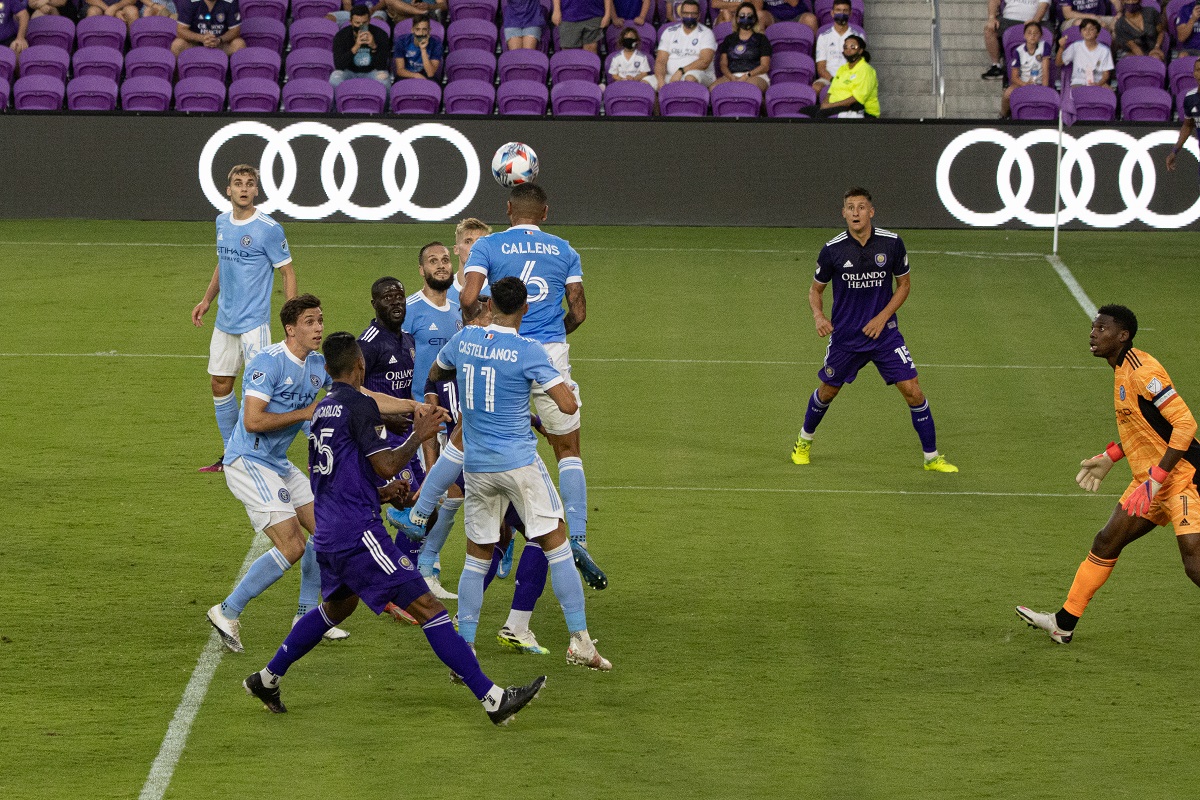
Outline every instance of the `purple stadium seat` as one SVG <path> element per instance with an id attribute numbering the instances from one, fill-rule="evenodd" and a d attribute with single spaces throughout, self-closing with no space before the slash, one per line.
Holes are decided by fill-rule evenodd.
<path id="1" fill-rule="evenodd" d="M 1142 87 L 1151 88 L 1161 88 L 1165 85 L 1166 77 L 1166 66 L 1156 58 L 1149 56 L 1126 55 L 1116 63 L 1116 74 L 1119 93 L 1123 93 L 1129 89 Z"/>
<path id="2" fill-rule="evenodd" d="M 815 75 L 815 63 L 812 57 L 801 53 L 787 52 L 772 55 L 769 73 L 771 85 L 778 83 L 799 83 L 811 85 Z"/>
<path id="3" fill-rule="evenodd" d="M 221 49 L 204 47 L 194 47 L 183 51 L 177 58 L 177 71 L 180 79 L 199 77 L 205 77 L 224 82 L 229 67 L 229 58 Z"/>
<path id="4" fill-rule="evenodd" d="M 1120 96 L 1121 112 L 1122 119 L 1128 121 L 1169 122 L 1171 118 L 1173 107 L 1171 96 L 1163 89 L 1155 87 L 1135 87 L 1123 91 Z"/>
<path id="5" fill-rule="evenodd" d="M 603 98 L 605 115 L 610 117 L 623 116 L 650 116 L 653 109 L 655 94 L 653 87 L 643 81 L 617 81 L 609 84 L 604 92 Z"/>
<path id="6" fill-rule="evenodd" d="M 448 81 L 453 81 L 463 79 L 472 79 L 493 82 L 495 77 L 496 69 L 496 60 L 492 54 L 482 50 L 469 48 L 450 52 L 445 59 L 445 68 Z"/>
<path id="7" fill-rule="evenodd" d="M 60 83 L 65 83 L 69 65 L 70 58 L 67 51 L 54 45 L 32 45 L 20 53 L 18 58 L 21 76 L 29 76 L 44 75 L 56 78 Z"/>
<path id="8" fill-rule="evenodd" d="M 282 93 L 284 111 L 299 113 L 328 113 L 333 105 L 334 95 L 333 88 L 327 80 L 321 80 L 313 78 L 297 78 L 287 82 L 283 88 Z"/>
<path id="9" fill-rule="evenodd" d="M 473 48 L 494 52 L 498 39 L 499 33 L 495 24 L 484 20 L 472 19 L 454 21 L 448 25 L 446 43 L 449 51 L 464 48 Z"/>
<path id="10" fill-rule="evenodd" d="M 1172 95 L 1177 97 L 1186 91 L 1196 87 L 1196 82 L 1194 76 L 1194 67 L 1197 60 L 1197 56 L 1186 56 L 1176 58 L 1169 64 L 1167 72 L 1168 76 L 1168 89 Z"/>
<path id="11" fill-rule="evenodd" d="M 1077 119 L 1081 121 L 1112 121 L 1116 119 L 1117 99 L 1114 91 L 1104 86 L 1073 86 L 1070 90 L 1075 106 Z"/>
<path id="12" fill-rule="evenodd" d="M 496 94 L 498 113 L 502 115 L 529 115 L 538 116 L 545 115 L 549 97 L 549 93 L 545 85 L 539 82 L 523 80 L 512 80 L 500 84 Z"/>
<path id="13" fill-rule="evenodd" d="M 454 115 L 491 115 L 495 102 L 496 92 L 491 83 L 467 79 L 446 84 L 443 94 L 444 113 Z"/>
<path id="14" fill-rule="evenodd" d="M 734 32 L 734 27 L 732 22 L 726 21 L 717 23 L 713 27 L 713 33 L 718 45 L 722 43 L 726 37 Z"/>
<path id="15" fill-rule="evenodd" d="M 86 75 L 73 78 L 66 86 L 68 109 L 72 111 L 89 110 L 110 111 L 115 110 L 118 96 L 118 86 L 115 80 L 105 77 L 94 75 Z"/>
<path id="16" fill-rule="evenodd" d="M 175 85 L 174 89 L 176 110 L 186 112 L 218 112 L 223 110 L 225 99 L 225 86 L 223 82 L 212 78 L 205 77 L 181 78 Z"/>
<path id="17" fill-rule="evenodd" d="M 159 112 L 169 110 L 172 94 L 172 86 L 171 81 L 152 76 L 127 77 L 120 86 L 122 108 L 127 111 L 142 111 Z"/>
<path id="18" fill-rule="evenodd" d="M 79 48 L 72 57 L 73 74 L 77 77 L 82 76 L 101 76 L 117 82 L 120 78 L 123 61 L 121 52 L 110 47 L 93 45 Z"/>
<path id="19" fill-rule="evenodd" d="M 57 47 L 68 52 L 72 50 L 75 37 L 75 23 L 67 17 L 56 15 L 47 15 L 30 19 L 27 29 L 26 39 L 31 46 L 38 45 L 45 45 Z"/>
<path id="20" fill-rule="evenodd" d="M 1162 18 L 1165 22 L 1170 41 L 1173 45 L 1178 45 L 1175 26 L 1175 20 L 1183 6 L 1192 1 L 1190 0 L 1170 0 L 1166 5 Z"/>
<path id="21" fill-rule="evenodd" d="M 393 39 L 397 39 L 406 34 L 411 33 L 413 21 L 410 17 L 396 24 L 393 35 Z M 435 19 L 430 21 L 431 25 L 431 36 L 441 39 L 446 45 L 446 29 L 441 23 Z"/>
<path id="22" fill-rule="evenodd" d="M 98 15 L 81 19 L 76 28 L 77 43 L 79 48 L 94 46 L 104 46 L 124 52 L 129 27 L 122 20 L 105 15 Z"/>
<path id="23" fill-rule="evenodd" d="M 267 48 L 257 47 L 247 47 L 234 53 L 230 58 L 230 68 L 233 81 L 248 78 L 260 78 L 272 81 L 278 82 L 281 66 L 281 59 L 279 54 Z"/>
<path id="24" fill-rule="evenodd" d="M 386 108 L 388 90 L 381 83 L 371 78 L 350 78 L 335 87 L 335 102 L 338 113 L 381 114 Z"/>
<path id="25" fill-rule="evenodd" d="M 322 16 L 293 20 L 290 29 L 290 41 L 292 50 L 312 48 L 331 50 L 333 38 L 338 30 L 338 24 Z"/>
<path id="26" fill-rule="evenodd" d="M 657 40 L 657 32 L 654 26 L 648 22 L 640 26 L 636 25 L 632 20 L 626 20 L 626 27 L 634 27 L 639 32 L 639 44 L 638 48 L 653 60 L 655 55 L 655 44 Z M 620 48 L 618 39 L 623 29 L 615 25 L 610 25 L 606 32 L 607 50 L 609 54 L 616 53 Z"/>
<path id="27" fill-rule="evenodd" d="M 579 80 L 598 84 L 600 80 L 601 62 L 598 55 L 581 49 L 558 50 L 549 61 L 551 82 L 555 83 Z"/>
<path id="28" fill-rule="evenodd" d="M 772 46 L 773 53 L 792 52 L 798 52 L 813 56 L 815 42 L 815 35 L 810 27 L 802 23 L 794 21 L 779 21 L 766 28 L 765 33 Z"/>
<path id="29" fill-rule="evenodd" d="M 65 86 L 63 82 L 52 76 L 41 74 L 23 76 L 14 83 L 12 91 L 14 102 L 14 107 L 18 110 L 61 110 L 65 94 Z"/>
<path id="30" fill-rule="evenodd" d="M 176 37 L 177 22 L 169 17 L 157 16 L 150 16 L 137 19 L 129 27 L 130 40 L 131 48 L 150 46 L 169 48 Z"/>
<path id="31" fill-rule="evenodd" d="M 16 70 L 17 58 L 15 54 L 10 48 L 4 47 L 0 47 L 0 84 L 11 84 L 12 76 Z"/>
<path id="32" fill-rule="evenodd" d="M 282 23 L 287 20 L 288 0 L 239 0 L 239 7 L 240 13 L 243 20 L 260 17 L 266 17 L 274 19 Z"/>
<path id="33" fill-rule="evenodd" d="M 600 85 L 590 80 L 564 80 L 554 84 L 551 93 L 551 106 L 554 116 L 598 116 L 602 105 L 602 89 Z"/>
<path id="34" fill-rule="evenodd" d="M 763 102 L 763 92 L 756 86 L 749 83 L 734 81 L 711 87 L 710 98 L 713 116 L 718 117 L 759 117 Z"/>
<path id="35" fill-rule="evenodd" d="M 260 17 L 241 21 L 240 34 L 248 47 L 265 47 L 281 55 L 286 37 L 286 30 L 283 23 L 271 18 Z"/>
<path id="36" fill-rule="evenodd" d="M 335 11 L 340 10 L 340 3 L 336 0 L 292 0 L 291 9 L 293 19 L 297 21 L 317 17 L 323 17 Z"/>
<path id="37" fill-rule="evenodd" d="M 683 80 L 661 86 L 658 93 L 660 112 L 663 116 L 677 116 L 702 117 L 706 115 L 709 103 L 709 89 L 696 82 Z"/>
<path id="38" fill-rule="evenodd" d="M 1066 38 L 1068 47 L 1075 42 L 1082 40 L 1082 33 L 1079 26 L 1073 26 L 1064 30 L 1062 35 Z M 1097 41 L 1112 48 L 1112 33 L 1106 29 L 1101 28 L 1098 36 Z"/>
<path id="39" fill-rule="evenodd" d="M 125 55 L 125 67 L 126 79 L 133 77 L 154 77 L 171 82 L 175 71 L 176 58 L 168 48 L 162 48 L 151 46 L 145 46 L 132 49 Z"/>
<path id="40" fill-rule="evenodd" d="M 230 112 L 249 113 L 271 113 L 279 110 L 280 96 L 280 87 L 276 80 L 257 77 L 244 77 L 232 81 L 229 87 L 229 108 Z"/>
<path id="41" fill-rule="evenodd" d="M 813 104 L 817 102 L 817 95 L 810 85 L 791 83 L 769 85 L 765 97 L 768 118 L 808 118 L 808 115 L 800 113 L 800 109 Z"/>
<path id="42" fill-rule="evenodd" d="M 500 56 L 498 62 L 499 81 L 502 83 L 512 80 L 530 80 L 545 83 L 549 73 L 549 58 L 543 53 L 536 50 L 523 49 L 503 52 Z"/>
<path id="43" fill-rule="evenodd" d="M 287 81 L 302 78 L 311 78 L 323 80 L 328 80 L 334 66 L 332 51 L 327 49 L 307 47 L 293 50 L 289 52 L 286 64 L 286 71 Z"/>
<path id="44" fill-rule="evenodd" d="M 818 19 L 818 28 L 832 23 L 832 8 L 834 0 L 813 0 L 813 11 Z M 851 24 L 862 27 L 864 18 L 864 0 L 851 0 Z"/>
<path id="45" fill-rule="evenodd" d="M 10 91 L 10 87 L 7 81 L 0 81 L 0 110 L 5 110 L 8 106 Z"/>
<path id="46" fill-rule="evenodd" d="M 449 17 L 454 20 L 477 19 L 491 22 L 496 19 L 498 8 L 498 0 L 449 0 Z"/>
<path id="47" fill-rule="evenodd" d="M 429 115 L 436 114 L 441 104 L 442 92 L 441 88 L 436 81 L 417 79 L 403 79 L 395 82 L 392 88 L 390 102 L 390 108 L 393 113 L 400 114 L 416 114 Z"/>
<path id="48" fill-rule="evenodd" d="M 1011 115 L 1014 120 L 1052 120 L 1057 118 L 1060 99 L 1058 92 L 1051 87 L 1039 86 L 1018 86 L 1010 96 Z"/>

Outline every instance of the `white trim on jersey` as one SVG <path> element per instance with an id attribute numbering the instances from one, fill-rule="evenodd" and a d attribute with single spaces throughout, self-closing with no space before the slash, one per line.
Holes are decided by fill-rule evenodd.
<path id="1" fill-rule="evenodd" d="M 359 339 L 366 342 L 371 342 L 378 336 L 379 330 L 375 325 L 371 325 L 360 335 Z"/>
<path id="2" fill-rule="evenodd" d="M 889 238 L 899 238 L 897 234 L 885 229 L 878 228 L 874 228 L 874 232 L 879 235 Z"/>
<path id="3" fill-rule="evenodd" d="M 832 239 L 826 242 L 826 247 L 837 243 L 843 240 L 849 236 L 848 231 L 844 231 Z"/>
<path id="4" fill-rule="evenodd" d="M 362 542 L 369 552 L 374 560 L 386 574 L 390 575 L 396 572 L 397 569 L 395 565 L 383 550 L 381 546 L 371 531 L 365 531 L 361 539 Z"/>

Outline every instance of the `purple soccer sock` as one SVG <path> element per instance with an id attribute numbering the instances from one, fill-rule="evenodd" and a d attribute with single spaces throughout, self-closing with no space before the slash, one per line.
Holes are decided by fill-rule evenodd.
<path id="1" fill-rule="evenodd" d="M 421 626 L 433 650 L 440 660 L 461 677 L 478 699 L 482 700 L 494 684 L 483 672 L 475 655 L 467 644 L 456 632 L 447 611 L 443 610 Z"/>
<path id="2" fill-rule="evenodd" d="M 928 400 L 925 400 L 919 407 L 910 407 L 913 426 L 918 434 L 924 453 L 931 453 L 936 452 L 936 438 L 934 421 L 929 406 Z"/>
<path id="3" fill-rule="evenodd" d="M 335 624 L 327 617 L 322 605 L 318 605 L 298 620 L 276 653 L 266 667 L 270 672 L 281 677 L 287 672 L 288 668 L 319 644 L 323 636 Z"/>
<path id="4" fill-rule="evenodd" d="M 548 574 L 548 562 L 542 549 L 536 545 L 527 545 L 522 550 L 517 568 L 512 609 L 516 611 L 532 612 L 545 587 Z"/>
<path id="5" fill-rule="evenodd" d="M 829 407 L 829 403 L 822 403 L 819 398 L 818 391 L 815 390 L 809 400 L 802 431 L 810 435 L 815 433 L 817 427 L 820 423 Z"/>
<path id="6" fill-rule="evenodd" d="M 503 557 L 506 548 L 501 548 L 499 544 L 494 545 L 490 566 L 484 578 L 484 589 L 485 591 L 493 580 L 498 570 L 500 562 Z"/>

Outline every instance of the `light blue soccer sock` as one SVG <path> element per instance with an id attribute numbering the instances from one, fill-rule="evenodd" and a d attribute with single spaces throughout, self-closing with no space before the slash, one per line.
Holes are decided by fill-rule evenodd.
<path id="1" fill-rule="evenodd" d="M 463 452 L 448 442 L 434 465 L 428 472 L 422 486 L 420 496 L 413 510 L 418 515 L 427 518 L 431 516 L 439 500 L 460 475 L 463 468 Z"/>
<path id="2" fill-rule="evenodd" d="M 569 542 L 563 544 L 545 554 L 548 561 L 553 591 L 562 608 L 568 631 L 572 633 L 587 630 L 583 584 L 579 574 L 575 566 Z"/>
<path id="3" fill-rule="evenodd" d="M 443 500 L 438 513 L 438 518 L 423 543 L 418 560 L 418 567 L 422 576 L 427 578 L 433 575 L 435 564 L 452 528 L 457 513 L 463 504 L 463 498 L 447 498 Z"/>
<path id="4" fill-rule="evenodd" d="M 298 607 L 298 614 L 303 615 L 320 604 L 320 593 L 321 583 L 320 570 L 312 543 L 310 540 L 300 561 L 301 571 L 301 577 Z"/>
<path id="5" fill-rule="evenodd" d="M 458 587 L 458 622 L 459 634 L 467 643 L 474 643 L 484 595 L 484 580 L 490 566 L 490 561 L 476 558 L 468 554 L 465 558 L 465 563 Z"/>
<path id="6" fill-rule="evenodd" d="M 581 457 L 566 457 L 558 461 L 559 477 L 559 486 L 565 508 L 565 513 L 570 539 L 586 545 L 587 503 L 587 489 Z"/>
<path id="7" fill-rule="evenodd" d="M 215 415 L 221 439 L 223 444 L 228 441 L 233 432 L 239 418 L 239 408 L 236 394 L 232 392 L 224 397 L 213 397 Z"/>
<path id="8" fill-rule="evenodd" d="M 275 582 L 292 566 L 278 549 L 274 547 L 254 561 L 243 578 L 221 605 L 222 614 L 229 619 L 237 619 L 251 599 L 255 598 Z"/>

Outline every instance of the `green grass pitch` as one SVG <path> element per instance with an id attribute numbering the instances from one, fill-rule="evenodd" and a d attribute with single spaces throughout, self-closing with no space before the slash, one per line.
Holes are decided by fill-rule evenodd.
<path id="1" fill-rule="evenodd" d="M 286 717 L 267 715 L 239 686 L 274 653 L 293 615 L 299 574 L 288 574 L 243 615 L 246 654 L 222 656 L 164 794 L 166 798 L 332 797 L 865 798 L 1192 797 L 1197 780 L 1195 677 L 1200 596 L 1184 575 L 1169 529 L 1131 546 L 1066 648 L 1018 622 L 1013 605 L 1055 609 L 1129 474 L 1120 464 L 1096 498 L 1074 487 L 1076 465 L 1112 439 L 1111 371 L 1087 352 L 1088 318 L 1045 259 L 1049 233 L 901 231 L 911 252 L 913 293 L 899 317 L 937 421 L 940 448 L 963 472 L 927 474 L 901 397 L 868 370 L 839 397 L 819 431 L 808 469 L 787 459 L 826 345 L 814 335 L 806 295 L 817 250 L 837 230 L 551 228 L 583 251 L 589 319 L 572 339 L 572 359 L 583 393 L 592 550 L 612 580 L 607 592 L 587 592 L 589 627 L 616 668 L 608 675 L 566 667 L 563 618 L 548 590 L 532 624 L 552 657 L 514 656 L 493 641 L 511 598 L 511 581 L 496 581 L 486 599 L 478 649 L 485 671 L 504 684 L 549 674 L 547 689 L 508 729 L 494 729 L 466 690 L 452 685 L 419 631 L 358 611 L 347 642 L 321 645 L 285 678 Z M 204 365 L 209 334 L 187 321 L 214 267 L 211 224 L 0 221 L 0 304 L 7 327 L 0 362 L 7 380 L 0 465 L 0 798 L 136 798 L 210 634 L 203 611 L 227 593 L 252 543 L 250 525 L 220 477 L 195 473 L 219 451 Z M 1140 314 L 1138 343 L 1165 363 L 1185 399 L 1200 411 L 1200 366 L 1196 359 L 1194 234 L 1066 233 L 1062 258 L 1095 303 L 1124 302 Z M 453 235 L 452 225 L 287 225 L 301 288 L 323 298 L 328 331 L 360 331 L 369 319 L 368 285 L 391 273 L 416 290 L 416 248 Z M 447 585 L 455 585 L 464 549 L 457 533 L 442 555 Z"/>

